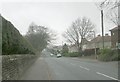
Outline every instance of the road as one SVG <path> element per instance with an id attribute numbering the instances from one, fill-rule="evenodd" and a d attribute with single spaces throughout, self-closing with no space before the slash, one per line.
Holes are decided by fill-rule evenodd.
<path id="1" fill-rule="evenodd" d="M 100 62 L 96 60 L 84 59 L 76 58 L 72 58 L 60 57 L 62 58 L 51 57 L 48 55 L 44 55 L 40 57 L 26 72 L 21 78 L 21 80 L 118 80 L 118 63 L 116 62 Z"/>

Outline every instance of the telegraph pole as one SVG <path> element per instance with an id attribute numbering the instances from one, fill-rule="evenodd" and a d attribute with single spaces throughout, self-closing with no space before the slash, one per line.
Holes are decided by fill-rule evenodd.
<path id="1" fill-rule="evenodd" d="M 95 50 L 94 48 L 95 55 L 95 59 L 97 59 L 97 54 L 96 45 L 96 41 L 94 42 L 94 46 Z M 95 31 L 89 31 L 94 33 L 94 40 L 96 38 L 96 34 Z"/>
<path id="2" fill-rule="evenodd" d="M 104 29 L 103 16 L 103 10 L 101 10 L 101 20 L 102 32 L 102 40 L 103 50 L 104 48 Z"/>

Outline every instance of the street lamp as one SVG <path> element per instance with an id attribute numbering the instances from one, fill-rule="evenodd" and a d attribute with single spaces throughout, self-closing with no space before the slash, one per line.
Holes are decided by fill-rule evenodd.
<path id="1" fill-rule="evenodd" d="M 94 42 L 95 52 L 95 59 L 97 59 L 96 48 L 96 41 Z M 94 33 L 94 37 L 95 39 L 95 34 L 96 36 L 95 31 L 89 31 Z"/>

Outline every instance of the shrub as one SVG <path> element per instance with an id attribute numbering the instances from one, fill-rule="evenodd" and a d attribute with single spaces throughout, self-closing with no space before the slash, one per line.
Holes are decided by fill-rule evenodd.
<path id="1" fill-rule="evenodd" d="M 68 45 L 66 44 L 64 44 L 62 48 L 62 53 L 68 53 L 69 49 L 68 50 Z"/>
<path id="2" fill-rule="evenodd" d="M 69 54 L 67 53 L 62 53 L 62 57 L 63 56 L 69 57 Z"/>
<path id="3" fill-rule="evenodd" d="M 72 57 L 78 57 L 79 55 L 79 53 L 77 52 L 73 52 L 69 54 L 71 58 Z"/>
<path id="4" fill-rule="evenodd" d="M 72 52 L 68 53 L 64 53 L 63 56 L 70 57 L 75 57 L 82 56 L 78 53 L 80 52 Z"/>
<path id="5" fill-rule="evenodd" d="M 118 50 L 105 49 L 101 49 L 99 53 L 101 54 L 98 56 L 98 58 L 99 60 L 104 61 L 115 61 L 119 60 L 118 55 Z"/>

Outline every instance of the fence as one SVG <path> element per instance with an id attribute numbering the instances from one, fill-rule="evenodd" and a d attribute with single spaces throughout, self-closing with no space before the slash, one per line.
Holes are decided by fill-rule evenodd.
<path id="1" fill-rule="evenodd" d="M 32 65 L 37 58 L 37 56 L 35 55 L 3 55 L 2 58 L 2 80 L 18 80 L 25 70 L 31 65 Z"/>

